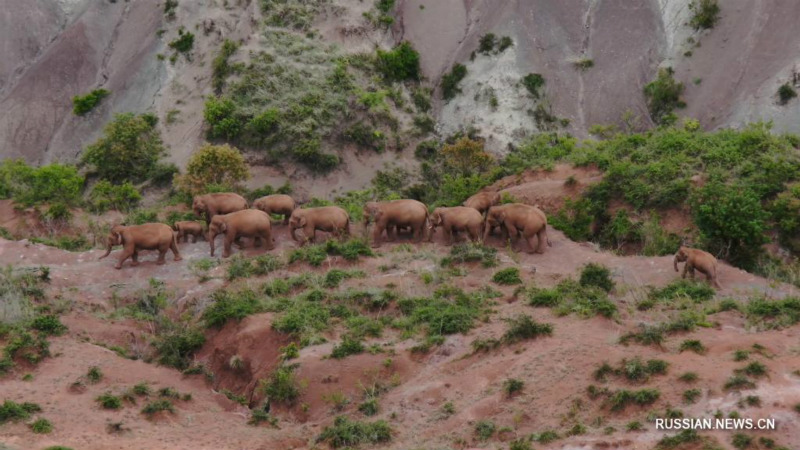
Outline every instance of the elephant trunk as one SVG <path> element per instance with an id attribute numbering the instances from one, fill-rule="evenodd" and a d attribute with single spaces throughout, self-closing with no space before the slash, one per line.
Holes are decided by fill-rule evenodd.
<path id="1" fill-rule="evenodd" d="M 292 238 L 296 243 L 297 241 L 298 243 L 299 239 L 296 234 L 296 232 L 297 228 L 293 227 L 290 226 L 290 234 Z"/>
<path id="2" fill-rule="evenodd" d="M 678 264 L 679 260 L 677 254 L 674 259 L 674 269 L 677 273 L 679 271 Z"/>
<path id="3" fill-rule="evenodd" d="M 491 231 L 492 227 L 487 219 L 483 224 L 483 237 L 482 241 L 485 242 L 488 238 Z"/>
<path id="4" fill-rule="evenodd" d="M 107 244 L 107 249 L 105 254 L 99 257 L 98 260 L 107 257 L 111 253 L 113 246 L 113 241 L 110 237 Z"/>
<path id="5" fill-rule="evenodd" d="M 215 249 L 215 242 L 216 234 L 209 230 L 208 235 L 208 239 L 210 246 L 210 254 L 213 258 L 214 255 Z"/>

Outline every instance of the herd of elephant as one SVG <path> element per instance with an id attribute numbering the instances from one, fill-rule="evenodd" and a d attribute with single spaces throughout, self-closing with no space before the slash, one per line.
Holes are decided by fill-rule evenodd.
<path id="1" fill-rule="evenodd" d="M 220 234 L 224 234 L 222 258 L 229 257 L 234 241 L 241 247 L 240 238 L 253 238 L 255 247 L 262 243 L 268 251 L 274 248 L 270 214 L 284 216 L 283 224 L 288 226 L 292 239 L 303 244 L 315 241 L 316 231 L 324 231 L 338 237 L 350 236 L 350 216 L 345 210 L 337 206 L 300 208 L 291 196 L 280 194 L 270 195 L 257 199 L 250 206 L 245 198 L 235 193 L 213 193 L 193 197 L 193 214 L 205 218 L 206 232 L 202 223 L 197 221 L 178 221 L 172 228 L 160 222 L 129 226 L 117 225 L 111 228 L 107 243 L 107 251 L 100 259 L 107 257 L 115 245 L 123 245 L 123 250 L 115 267 L 119 270 L 126 259 L 131 258 L 133 267 L 138 265 L 138 250 L 159 250 L 158 264 L 164 264 L 167 251 L 172 250 L 176 261 L 182 260 L 177 244 L 182 239 L 186 243 L 191 235 L 193 242 L 205 238 L 209 242 L 211 257 L 215 251 L 215 238 Z M 515 241 L 521 238 L 528 243 L 529 252 L 543 253 L 550 242 L 547 236 L 547 217 L 538 207 L 520 203 L 500 204 L 500 195 L 496 192 L 480 192 L 467 199 L 462 206 L 435 208 L 431 213 L 425 204 L 416 200 L 406 199 L 378 202 L 367 202 L 364 206 L 364 227 L 372 223 L 372 247 L 379 246 L 384 233 L 392 241 L 400 231 L 409 231 L 418 243 L 425 237 L 429 242 L 438 228 L 442 228 L 449 244 L 461 233 L 466 233 L 472 241 L 481 242 L 498 230 L 504 241 L 510 238 Z M 682 246 L 673 260 L 677 272 L 679 262 L 687 262 L 682 277 L 689 273 L 693 279 L 695 270 L 705 274 L 711 283 L 718 287 L 716 272 L 717 261 L 710 253 Z M 302 232 L 302 239 L 296 234 L 299 228 Z"/>

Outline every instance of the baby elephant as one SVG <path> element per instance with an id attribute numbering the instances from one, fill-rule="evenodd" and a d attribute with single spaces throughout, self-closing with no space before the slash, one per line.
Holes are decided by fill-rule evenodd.
<path id="1" fill-rule="evenodd" d="M 127 226 L 117 225 L 111 228 L 107 243 L 107 252 L 98 259 L 108 257 L 114 245 L 123 245 L 123 250 L 115 269 L 121 269 L 123 263 L 129 256 L 132 260 L 132 266 L 138 266 L 138 250 L 159 250 L 158 264 L 164 264 L 167 250 L 171 249 L 174 255 L 174 260 L 179 262 L 182 258 L 179 253 L 173 231 L 168 225 L 159 223 L 147 223 L 147 224 Z"/>
<path id="2" fill-rule="evenodd" d="M 226 258 L 230 255 L 232 243 L 242 237 L 250 237 L 254 238 L 254 244 L 257 244 L 259 239 L 263 240 L 267 250 L 271 250 L 275 247 L 271 232 L 271 223 L 269 215 L 262 211 L 254 209 L 247 209 L 223 215 L 215 215 L 210 222 L 208 233 L 208 239 L 210 246 L 210 254 L 214 257 L 215 245 L 214 240 L 218 234 L 224 234 L 224 244 L 222 257 Z"/>
<path id="3" fill-rule="evenodd" d="M 695 274 L 695 269 L 706 275 L 708 282 L 717 288 L 721 288 L 718 282 L 717 275 L 717 261 L 715 257 L 709 253 L 702 250 L 681 246 L 674 258 L 674 268 L 677 273 L 679 271 L 678 266 L 678 262 L 686 262 L 682 274 L 682 278 L 686 277 L 687 271 L 693 281 Z"/>
<path id="4" fill-rule="evenodd" d="M 178 221 L 173 226 L 173 230 L 177 231 L 177 236 L 176 240 L 180 242 L 182 238 L 185 243 L 188 242 L 189 236 L 192 236 L 192 243 L 197 243 L 198 238 L 205 239 L 204 230 L 202 223 L 195 221 Z"/>
<path id="5" fill-rule="evenodd" d="M 430 242 L 432 239 L 437 227 L 442 226 L 448 239 L 448 245 L 453 245 L 454 237 L 458 232 L 465 231 L 469 234 L 471 241 L 478 242 L 481 238 L 481 229 L 483 222 L 483 218 L 481 214 L 477 209 L 470 207 L 439 207 L 434 210 L 430 217 L 429 224 L 430 231 L 428 241 Z"/>

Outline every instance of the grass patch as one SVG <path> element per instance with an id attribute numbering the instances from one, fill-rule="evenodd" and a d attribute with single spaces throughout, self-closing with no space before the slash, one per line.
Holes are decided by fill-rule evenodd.
<path id="1" fill-rule="evenodd" d="M 515 317 L 507 320 L 508 324 L 508 328 L 503 337 L 503 341 L 510 343 L 519 342 L 523 340 L 535 339 L 541 336 L 551 336 L 553 331 L 553 324 L 542 323 L 538 323 L 529 316 L 525 315 L 519 315 Z"/>
<path id="2" fill-rule="evenodd" d="M 622 411 L 632 404 L 643 406 L 651 405 L 660 398 L 660 393 L 657 389 L 645 388 L 636 391 L 620 390 L 614 393 L 609 397 L 608 402 L 612 411 Z"/>
<path id="3" fill-rule="evenodd" d="M 202 319 L 208 327 L 220 327 L 225 324 L 228 320 L 234 319 L 239 321 L 248 316 L 262 311 L 262 306 L 257 294 L 253 291 L 248 289 L 233 292 L 227 289 L 221 289 L 214 292 L 211 297 L 215 301 L 202 313 Z"/>
<path id="4" fill-rule="evenodd" d="M 28 419 L 33 413 L 40 412 L 41 408 L 38 404 L 26 402 L 19 404 L 10 400 L 5 400 L 1 406 L 0 404 L 0 424 L 4 424 L 8 422 L 15 422 Z"/>
<path id="5" fill-rule="evenodd" d="M 392 429 L 385 421 L 381 420 L 374 422 L 363 422 L 349 419 L 343 416 L 337 416 L 334 421 L 333 425 L 325 427 L 321 434 L 316 438 L 317 442 L 326 442 L 334 448 L 357 446 L 361 444 L 372 444 L 372 445 L 389 442 L 392 436 Z"/>
<path id="6" fill-rule="evenodd" d="M 174 414 L 175 410 L 173 403 L 168 399 L 160 399 L 158 400 L 152 401 L 146 404 L 140 412 L 150 417 L 160 412 L 165 411 Z"/>
<path id="7" fill-rule="evenodd" d="M 50 421 L 44 418 L 40 418 L 29 424 L 29 426 L 32 432 L 38 434 L 49 434 L 54 429 Z"/>
<path id="8" fill-rule="evenodd" d="M 492 437 L 496 431 L 496 426 L 494 422 L 487 420 L 481 420 L 476 423 L 474 431 L 475 436 L 481 441 L 485 441 Z"/>
<path id="9" fill-rule="evenodd" d="M 524 386 L 524 382 L 520 380 L 511 378 L 504 381 L 503 384 L 503 391 L 509 398 L 522 391 Z"/>
<path id="10" fill-rule="evenodd" d="M 444 100 L 451 100 L 458 94 L 462 92 L 459 86 L 460 82 L 467 76 L 467 69 L 464 65 L 456 63 L 452 68 L 451 71 L 443 76 L 441 82 L 442 96 Z"/>
<path id="11" fill-rule="evenodd" d="M 283 365 L 275 369 L 268 379 L 262 379 L 259 384 L 259 389 L 273 402 L 289 405 L 293 405 L 300 395 L 301 391 L 301 387 L 294 372 L 296 365 Z"/>
<path id="12" fill-rule="evenodd" d="M 786 297 L 788 298 L 771 300 L 764 298 L 753 299 L 745 306 L 745 314 L 750 322 L 764 329 L 778 329 L 790 326 L 800 322 L 800 298 L 792 297 Z"/>
<path id="13" fill-rule="evenodd" d="M 527 293 L 529 304 L 536 307 L 553 307 L 558 315 L 566 315 L 574 313 L 584 318 L 588 318 L 598 315 L 608 318 L 614 317 L 617 311 L 617 305 L 608 298 L 608 293 L 603 289 L 592 285 L 584 286 L 570 278 L 559 283 L 556 287 L 548 289 L 535 288 L 529 289 Z"/>
<path id="14" fill-rule="evenodd" d="M 363 353 L 365 349 L 363 344 L 361 341 L 346 335 L 341 342 L 342 343 L 335 345 L 330 356 L 336 359 L 342 359 L 351 355 Z"/>
<path id="15" fill-rule="evenodd" d="M 492 278 L 492 281 L 498 284 L 503 285 L 508 285 L 521 284 L 522 280 L 520 277 L 520 273 L 518 268 L 514 267 L 510 267 L 501 270 L 495 273 Z"/>
<path id="16" fill-rule="evenodd" d="M 691 351 L 701 355 L 705 354 L 707 351 L 707 349 L 701 341 L 697 340 L 684 340 L 681 344 L 679 348 L 679 352 L 687 351 Z"/>
<path id="17" fill-rule="evenodd" d="M 597 287 L 607 292 L 609 292 L 614 289 L 615 284 L 611 278 L 609 269 L 601 264 L 590 263 L 582 268 L 579 283 L 582 287 Z"/>
<path id="18" fill-rule="evenodd" d="M 449 256 L 441 260 L 441 265 L 446 267 L 455 264 L 460 264 L 472 262 L 480 262 L 483 267 L 492 267 L 496 266 L 498 262 L 497 251 L 495 248 L 475 243 L 464 243 L 455 245 L 451 247 Z"/>
<path id="19" fill-rule="evenodd" d="M 114 395 L 109 392 L 107 392 L 95 398 L 102 408 L 106 409 L 110 409 L 114 410 L 122 408 L 122 401 L 120 397 Z"/>

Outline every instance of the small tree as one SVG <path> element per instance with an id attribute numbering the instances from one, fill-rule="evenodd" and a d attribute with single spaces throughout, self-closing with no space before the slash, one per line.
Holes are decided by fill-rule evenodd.
<path id="1" fill-rule="evenodd" d="M 681 95 L 684 91 L 684 87 L 683 83 L 677 82 L 673 79 L 674 72 L 672 68 L 660 69 L 656 80 L 648 84 L 644 88 L 644 93 L 647 99 L 648 108 L 653 121 L 659 124 L 665 124 L 668 120 L 675 108 L 681 108 L 685 107 L 685 103 L 681 99 Z"/>
<path id="2" fill-rule="evenodd" d="M 446 145 L 442 148 L 441 153 L 445 167 L 459 174 L 466 176 L 472 174 L 485 172 L 493 163 L 493 157 L 484 151 L 483 142 L 464 137 L 460 139 L 453 144 Z"/>
<path id="3" fill-rule="evenodd" d="M 139 182 L 145 180 L 156 166 L 158 161 L 166 152 L 163 142 L 154 122 L 149 115 L 135 115 L 131 113 L 117 114 L 113 121 L 105 127 L 103 136 L 87 148 L 83 156 L 83 162 L 92 165 L 98 176 L 115 184 L 120 184 L 126 181 Z"/>
<path id="4" fill-rule="evenodd" d="M 193 194 L 203 192 L 208 185 L 220 185 L 232 188 L 242 181 L 250 177 L 248 166 L 239 150 L 227 144 L 221 145 L 205 144 L 192 155 L 188 163 L 185 175 L 176 177 L 176 187 L 185 192 Z"/>

